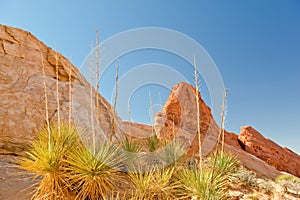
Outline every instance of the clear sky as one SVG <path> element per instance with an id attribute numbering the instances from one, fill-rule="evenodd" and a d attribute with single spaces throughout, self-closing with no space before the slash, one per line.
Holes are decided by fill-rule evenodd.
<path id="1" fill-rule="evenodd" d="M 0 23 L 28 30 L 49 46 L 56 49 L 68 58 L 72 57 L 73 64 L 79 67 L 90 50 L 90 43 L 95 40 L 95 25 L 99 30 L 102 41 L 117 33 L 134 28 L 147 27 L 160 27 L 172 29 L 185 34 L 194 39 L 206 49 L 216 64 L 223 78 L 224 83 L 229 89 L 226 129 L 238 133 L 240 126 L 250 125 L 272 140 L 295 151 L 300 153 L 300 23 L 300 1 L 296 0 L 262 0 L 196 1 L 127 0 L 69 1 L 31 1 L 0 0 Z M 164 103 L 169 91 L 161 88 L 160 96 L 155 88 L 145 87 L 132 96 L 143 96 L 133 98 L 131 107 L 132 118 L 137 121 L 149 123 L 147 113 L 149 105 L 148 93 L 150 89 L 154 104 Z M 120 61 L 120 75 L 132 67 L 145 63 L 159 62 L 159 56 L 163 57 L 161 62 L 176 67 L 187 64 L 162 52 L 149 52 L 150 56 L 145 53 L 130 55 Z M 204 99 L 210 103 L 206 93 L 205 85 L 202 81 L 201 85 Z M 107 99 L 112 89 L 108 87 L 101 92 Z M 191 78 L 192 68 L 182 72 Z M 112 68 L 111 74 L 115 73 Z"/>

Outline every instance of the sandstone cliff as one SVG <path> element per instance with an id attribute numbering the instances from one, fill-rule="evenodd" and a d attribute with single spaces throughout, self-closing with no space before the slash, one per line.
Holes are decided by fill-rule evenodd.
<path id="1" fill-rule="evenodd" d="M 90 106 L 90 86 L 81 74 L 78 69 L 71 64 L 67 59 L 57 52 L 48 47 L 31 34 L 20 29 L 14 28 L 8 26 L 0 25 L 0 129 L 0 153 L 5 154 L 17 154 L 21 153 L 28 143 L 35 135 L 38 130 L 46 124 L 46 118 L 44 80 L 47 86 L 49 121 L 52 122 L 56 121 L 58 112 L 56 86 L 56 68 L 58 68 L 58 81 L 59 111 L 61 120 L 68 120 L 70 106 L 72 106 L 70 96 L 72 99 L 73 106 L 72 119 L 77 125 L 85 128 L 89 126 Z M 100 127 L 104 133 L 111 133 L 111 124 L 113 113 L 111 106 L 101 95 L 98 95 L 98 116 L 96 117 Z M 72 96 L 69 95 L 69 84 L 71 84 Z M 115 122 L 120 124 L 119 118 L 115 117 Z M 43 64 L 45 72 L 45 80 L 43 76 Z M 69 82 L 69 74 L 71 76 Z"/>

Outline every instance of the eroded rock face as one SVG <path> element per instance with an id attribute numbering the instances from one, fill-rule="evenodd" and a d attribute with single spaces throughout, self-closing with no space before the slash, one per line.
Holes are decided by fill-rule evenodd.
<path id="1" fill-rule="evenodd" d="M 276 168 L 270 165 L 264 161 L 257 157 L 253 155 L 246 152 L 239 148 L 234 148 L 236 147 L 226 144 L 225 143 L 224 149 L 229 152 L 236 157 L 241 164 L 250 170 L 254 171 L 259 177 L 264 177 L 275 180 L 274 179 L 281 174 Z"/>
<path id="2" fill-rule="evenodd" d="M 169 97 L 164 106 L 163 110 L 156 115 L 155 120 L 155 130 L 159 139 L 164 140 L 169 140 L 180 134 L 179 138 L 183 138 L 182 141 L 188 141 L 190 146 L 187 152 L 187 156 L 198 155 L 199 149 L 197 131 L 197 109 L 195 93 L 195 89 L 192 85 L 185 83 L 179 83 L 178 85 L 174 86 Z M 224 148 L 234 154 L 242 164 L 249 169 L 254 170 L 258 175 L 274 179 L 280 174 L 280 172 L 264 160 L 257 157 L 244 150 L 244 146 L 239 139 L 237 134 L 225 131 L 225 143 Z M 220 148 L 221 143 L 217 143 L 220 130 L 213 117 L 210 109 L 201 98 L 200 94 L 198 94 L 200 102 L 199 106 L 200 114 L 200 128 L 202 144 L 202 149 L 204 156 L 211 152 L 215 148 Z"/>
<path id="3" fill-rule="evenodd" d="M 14 164 L 15 160 L 14 157 L 16 156 L 6 155 L 1 155 L 0 153 L 0 199 L 3 200 L 28 200 L 32 199 L 33 188 L 32 185 L 36 184 L 38 180 L 33 180 L 31 175 L 26 174 L 21 170 L 17 168 L 16 164 Z"/>
<path id="4" fill-rule="evenodd" d="M 195 96 L 196 92 L 192 85 L 183 82 L 178 84 L 173 87 L 170 95 L 166 102 L 162 111 L 156 115 L 156 121 L 155 128 L 159 129 L 161 123 L 157 123 L 160 119 L 164 120 L 165 126 L 169 127 L 173 125 L 179 127 L 184 130 L 191 132 L 195 134 L 197 133 L 197 105 Z M 206 134 L 210 126 L 214 124 L 214 120 L 213 120 L 210 108 L 207 106 L 201 97 L 199 91 L 198 93 L 199 102 L 199 106 L 201 121 L 201 134 Z M 159 137 L 168 137 L 162 133 L 163 131 L 157 130 L 160 134 Z"/>
<path id="5" fill-rule="evenodd" d="M 253 128 L 249 126 L 246 126 L 241 128 L 240 134 L 238 138 L 244 146 L 245 151 L 257 157 L 278 169 L 278 170 L 287 172 L 296 176 L 300 177 L 300 156 L 288 149 L 280 146 L 274 142 L 266 138 L 261 134 Z"/>
<path id="6" fill-rule="evenodd" d="M 56 82 L 56 68 L 58 68 L 58 82 L 59 116 L 62 121 L 69 119 L 69 111 L 72 106 L 72 120 L 80 127 L 90 127 L 90 85 L 73 65 L 64 57 L 45 45 L 28 32 L 7 26 L 0 25 L 0 150 L 0 154 L 20 154 L 32 138 L 36 137 L 36 132 L 46 124 L 46 117 L 44 83 L 46 83 L 47 90 L 49 121 L 54 123 L 58 117 L 58 112 Z M 239 136 L 225 131 L 225 148 L 237 156 L 243 165 L 269 178 L 275 178 L 279 173 L 272 165 L 278 169 L 299 176 L 299 156 L 287 149 L 282 148 L 248 129 Z M 155 131 L 161 140 L 170 139 L 177 135 L 181 141 L 189 145 L 188 155 L 197 155 L 198 150 L 197 133 L 197 110 L 195 94 L 195 89 L 187 83 L 180 83 L 173 88 L 170 96 L 161 112 L 157 114 L 155 121 Z M 152 127 L 134 123 L 123 123 L 117 116 L 113 116 L 112 107 L 101 95 L 97 94 L 98 101 L 94 100 L 92 104 L 97 109 L 95 119 L 98 123 L 100 128 L 99 132 L 108 135 L 114 132 L 120 133 L 122 130 L 138 138 L 145 138 L 152 135 Z M 200 101 L 201 139 L 203 143 L 202 152 L 207 155 L 215 147 L 219 132 L 219 128 L 212 116 L 210 109 L 201 98 L 198 93 Z M 115 122 L 114 131 L 112 129 L 112 118 Z M 72 95 L 68 95 L 70 86 Z M 278 151 L 278 156 L 273 154 Z M 43 72 L 44 65 L 45 78 Z"/>
<path id="7" fill-rule="evenodd" d="M 195 154 L 195 156 L 199 149 L 197 133 L 197 103 L 195 94 L 196 94 L 195 88 L 191 85 L 186 83 L 179 83 L 173 87 L 170 95 L 166 102 L 162 111 L 156 114 L 155 119 L 155 131 L 157 135 L 160 140 L 170 140 L 175 136 L 181 141 L 191 146 L 188 151 L 189 155 Z M 204 155 L 208 154 L 212 149 L 215 145 L 218 139 L 219 128 L 213 118 L 210 109 L 205 103 L 198 92 L 199 103 L 200 117 L 200 125 L 201 139 L 203 142 L 202 151 Z"/>
<path id="8" fill-rule="evenodd" d="M 87 117 L 90 113 L 90 86 L 84 78 L 79 72 L 65 57 L 49 48 L 28 32 L 16 28 L 0 25 L 0 126 L 0 153 L 4 154 L 19 154 L 33 137 L 35 137 L 37 131 L 45 125 L 46 117 L 44 83 L 45 82 L 47 87 L 48 107 L 49 118 L 50 122 L 56 121 L 58 117 L 58 113 L 56 85 L 56 68 L 58 68 L 58 83 L 59 111 L 61 120 L 68 120 L 70 107 L 72 102 L 74 106 L 72 117 L 73 121 L 75 115 L 83 114 L 78 112 L 86 112 Z M 111 134 L 111 129 L 112 109 L 110 105 L 102 96 L 98 95 L 98 114 L 97 119 L 103 132 L 106 134 Z M 76 120 L 77 125 L 85 127 L 89 125 L 83 121 Z M 71 83 L 72 97 L 68 94 Z M 44 78 L 42 65 L 44 66 L 45 78 Z M 76 109 L 76 105 L 80 105 L 80 109 Z M 119 117 L 114 120 L 119 123 Z"/>

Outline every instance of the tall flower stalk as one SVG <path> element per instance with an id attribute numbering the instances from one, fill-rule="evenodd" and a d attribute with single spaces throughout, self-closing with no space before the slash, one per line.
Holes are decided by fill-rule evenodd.
<path id="1" fill-rule="evenodd" d="M 72 75 L 71 60 L 73 59 L 70 59 L 69 64 L 69 71 L 68 76 L 69 74 L 68 78 L 69 84 L 69 99 L 70 103 L 69 112 L 69 117 L 68 122 L 70 127 L 71 126 L 72 116 Z"/>
<path id="2" fill-rule="evenodd" d="M 47 89 L 46 80 L 46 76 L 44 62 L 42 52 L 41 54 L 42 67 L 43 79 L 44 90 L 45 102 L 45 106 L 46 114 L 45 114 L 47 130 L 48 134 L 48 150 L 49 154 L 51 150 L 51 144 L 50 146 L 51 141 L 50 137 L 51 135 L 50 126 L 49 117 L 48 104 Z"/>
<path id="3" fill-rule="evenodd" d="M 112 121 L 111 123 L 112 127 L 110 137 L 110 142 L 112 142 L 112 138 L 116 131 L 115 118 L 116 114 L 116 110 L 118 94 L 118 83 L 119 75 L 118 77 L 119 71 L 120 61 L 118 58 L 117 62 L 115 78 L 115 92 L 113 106 L 113 113 L 111 121 Z"/>
<path id="4" fill-rule="evenodd" d="M 199 168 L 201 173 L 199 174 L 202 174 L 202 150 L 201 133 L 201 126 L 200 121 L 201 123 L 200 114 L 201 114 L 200 111 L 199 88 L 199 75 L 197 71 L 196 57 L 194 55 L 194 69 L 195 87 L 195 93 L 197 109 L 197 129 L 198 137 L 199 153 L 198 151 L 199 159 Z"/>
<path id="5" fill-rule="evenodd" d="M 228 91 L 229 91 L 228 88 L 226 88 L 223 99 L 222 110 L 221 126 L 220 129 L 222 137 L 222 142 L 221 151 L 222 155 L 224 151 L 225 130 L 224 131 L 225 127 L 224 129 L 225 125 L 225 113 L 226 103 Z"/>
<path id="6" fill-rule="evenodd" d="M 94 122 L 94 105 L 93 96 L 94 98 L 93 91 L 94 73 L 94 63 L 93 54 L 90 57 L 90 90 L 90 114 L 92 137 L 92 145 L 93 155 L 95 155 L 96 147 L 95 131 Z M 91 42 L 91 51 L 93 52 L 93 45 Z"/>
<path id="7" fill-rule="evenodd" d="M 60 108 L 59 93 L 59 73 L 58 58 L 58 54 L 55 50 L 55 59 L 56 75 L 56 92 L 57 108 L 57 118 L 58 130 L 59 135 L 60 133 Z"/>

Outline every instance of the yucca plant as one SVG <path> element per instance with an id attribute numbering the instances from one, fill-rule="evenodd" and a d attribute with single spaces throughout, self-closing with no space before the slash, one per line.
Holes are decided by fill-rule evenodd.
<path id="1" fill-rule="evenodd" d="M 151 180 L 153 175 L 153 171 L 151 170 L 147 171 L 143 171 L 142 167 L 138 165 L 137 169 L 132 169 L 130 173 L 128 174 L 133 187 L 132 196 L 132 197 L 135 196 L 137 200 L 138 199 L 144 199 L 146 196 L 151 183 Z"/>
<path id="2" fill-rule="evenodd" d="M 202 171 L 198 168 L 196 169 L 184 169 L 180 170 L 178 177 L 181 183 L 178 192 L 181 197 L 181 198 L 188 199 L 212 200 L 221 200 L 225 198 L 226 197 L 225 192 L 225 186 L 227 182 L 226 178 L 220 174 L 216 174 L 213 179 L 211 179 L 212 175 L 212 171 L 208 168 L 202 169 Z"/>
<path id="3" fill-rule="evenodd" d="M 129 174 L 130 179 L 132 184 L 132 189 L 131 195 L 127 199 L 135 199 L 139 200 L 144 199 L 175 199 L 175 194 L 178 183 L 173 180 L 173 176 L 175 168 L 174 167 L 166 168 L 159 169 L 158 167 L 154 167 L 148 171 L 144 171 L 139 165 L 138 169 L 133 170 Z"/>
<path id="4" fill-rule="evenodd" d="M 161 151 L 158 156 L 161 161 L 163 161 L 164 164 L 169 165 L 176 165 L 177 162 L 180 162 L 183 157 L 185 153 L 185 146 L 181 143 L 176 140 L 174 140 L 166 144 L 166 145 Z"/>
<path id="5" fill-rule="evenodd" d="M 40 182 L 38 182 L 38 186 L 35 191 L 35 193 L 32 198 L 35 199 L 64 199 L 66 196 L 68 191 L 66 190 L 63 169 L 64 164 L 64 159 L 69 150 L 71 150 L 79 140 L 78 131 L 74 127 L 64 123 L 60 123 L 60 125 L 54 124 L 48 128 L 48 127 L 43 128 L 37 135 L 36 139 L 31 142 L 31 147 L 26 154 L 27 156 L 20 159 L 17 162 L 20 168 L 26 171 L 30 174 L 34 176 L 34 178 L 40 178 Z"/>
<path id="6" fill-rule="evenodd" d="M 141 151 L 141 147 L 140 144 L 134 141 L 127 136 L 124 136 L 124 138 L 121 142 L 121 146 L 124 151 L 132 153 L 138 153 Z"/>
<path id="7" fill-rule="evenodd" d="M 238 163 L 237 159 L 231 154 L 227 152 L 225 152 L 215 151 L 209 158 L 209 167 L 213 170 L 213 174 L 211 175 L 219 174 L 223 176 L 230 176 L 237 171 Z"/>
<path id="8" fill-rule="evenodd" d="M 179 182 L 175 181 L 175 179 L 173 177 L 175 171 L 175 167 L 166 167 L 164 168 L 155 170 L 154 173 L 150 190 L 151 192 L 151 199 L 175 199 L 175 195 Z"/>
<path id="9" fill-rule="evenodd" d="M 147 143 L 149 151 L 152 152 L 156 151 L 159 147 L 160 146 L 160 142 L 156 135 L 153 136 L 148 138 L 147 139 Z"/>
<path id="10" fill-rule="evenodd" d="M 123 150 L 126 157 L 125 161 L 125 165 L 127 169 L 133 166 L 139 161 L 139 157 L 141 157 L 137 154 L 141 152 L 141 148 L 140 144 L 136 142 L 129 138 L 127 137 L 129 136 L 124 136 L 124 138 L 121 142 L 120 145 L 122 149 Z"/>
<path id="11" fill-rule="evenodd" d="M 74 191 L 77 195 L 76 199 L 101 199 L 106 198 L 107 194 L 118 188 L 119 190 L 122 185 L 117 184 L 124 183 L 125 179 L 123 175 L 120 171 L 120 168 L 125 159 L 124 154 L 122 154 L 121 149 L 111 143 L 103 142 L 96 149 L 95 154 L 91 153 L 93 152 L 92 148 L 81 145 L 78 146 L 69 153 L 67 158 L 65 162 L 68 164 L 65 168 L 68 177 L 67 180 L 70 186 Z"/>

